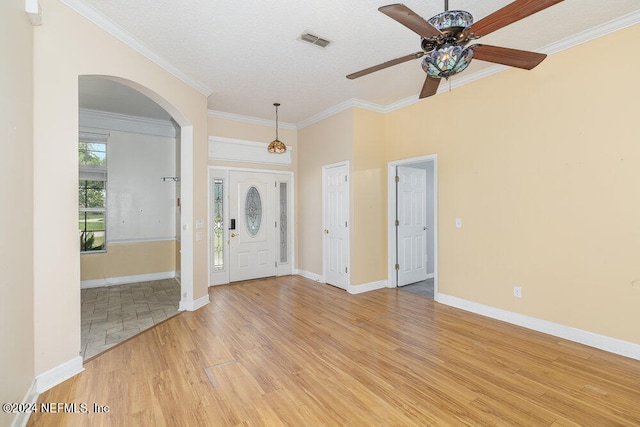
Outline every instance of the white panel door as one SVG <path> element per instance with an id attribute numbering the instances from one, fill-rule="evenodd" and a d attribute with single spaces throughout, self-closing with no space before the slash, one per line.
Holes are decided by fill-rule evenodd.
<path id="1" fill-rule="evenodd" d="M 229 230 L 230 282 L 272 276 L 276 276 L 276 249 L 274 209 L 275 187 L 274 174 L 236 171 L 231 171 L 229 178 L 229 200 L 230 226 Z M 235 229 L 231 226 L 235 221 Z"/>
<path id="2" fill-rule="evenodd" d="M 341 165 L 323 167 L 323 221 L 324 225 L 323 234 L 323 271 L 325 282 L 347 290 L 349 282 L 348 268 L 349 264 L 349 201 L 348 164 L 339 164 Z"/>
<path id="3" fill-rule="evenodd" d="M 426 170 L 402 166 L 398 166 L 397 171 L 398 180 L 397 195 L 397 241 L 399 270 L 398 271 L 398 287 L 425 280 L 427 276 L 427 246 L 426 205 Z"/>

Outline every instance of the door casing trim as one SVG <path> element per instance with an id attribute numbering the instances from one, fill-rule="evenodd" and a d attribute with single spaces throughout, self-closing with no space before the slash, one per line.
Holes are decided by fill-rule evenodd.
<path id="1" fill-rule="evenodd" d="M 388 162 L 388 211 L 387 215 L 388 221 L 388 271 L 387 286 L 393 288 L 397 288 L 397 277 L 395 273 L 395 265 L 396 261 L 395 256 L 397 249 L 397 244 L 395 236 L 395 216 L 397 199 L 396 194 L 395 176 L 397 166 L 408 166 L 412 164 L 428 161 L 433 161 L 434 184 L 434 251 L 433 255 L 434 269 L 434 299 L 438 294 L 438 158 L 437 154 L 423 156 Z"/>
<path id="2" fill-rule="evenodd" d="M 208 287 L 217 285 L 230 283 L 229 268 L 225 269 L 225 279 L 224 283 L 211 284 L 211 231 L 209 227 L 211 223 L 211 180 L 215 171 L 224 173 L 225 181 L 228 187 L 229 179 L 229 175 L 231 171 L 263 173 L 272 173 L 275 175 L 288 175 L 291 177 L 290 181 L 291 185 L 290 194 L 290 213 L 291 223 L 289 224 L 291 232 L 291 254 L 292 274 L 297 271 L 296 266 L 295 247 L 296 243 L 295 234 L 295 176 L 293 171 L 274 170 L 268 169 L 219 166 L 209 165 L 207 177 L 207 271 L 207 277 Z M 229 223 L 229 216 L 228 199 L 225 205 L 224 221 L 226 225 Z M 228 229 L 224 229 L 225 240 L 229 240 Z"/>

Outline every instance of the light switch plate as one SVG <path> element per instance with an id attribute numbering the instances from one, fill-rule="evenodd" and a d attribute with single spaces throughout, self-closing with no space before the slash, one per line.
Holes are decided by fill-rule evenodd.
<path id="1" fill-rule="evenodd" d="M 460 218 L 456 218 L 455 221 L 456 228 L 462 228 L 462 219 Z"/>

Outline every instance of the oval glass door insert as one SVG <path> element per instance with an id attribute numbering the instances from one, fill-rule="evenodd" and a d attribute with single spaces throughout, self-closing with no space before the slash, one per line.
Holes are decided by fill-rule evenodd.
<path id="1" fill-rule="evenodd" d="M 246 196 L 245 205 L 245 216 L 247 231 L 254 238 L 258 233 L 260 228 L 262 216 L 262 209 L 261 198 L 258 189 L 254 186 L 249 188 Z"/>

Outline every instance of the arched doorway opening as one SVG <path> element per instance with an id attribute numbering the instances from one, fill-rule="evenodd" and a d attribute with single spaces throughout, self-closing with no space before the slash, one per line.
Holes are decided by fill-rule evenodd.
<path id="1" fill-rule="evenodd" d="M 112 287 L 108 298 L 114 305 L 104 308 L 104 298 L 87 308 L 87 312 L 98 307 L 102 312 L 91 315 L 94 328 L 87 324 L 88 317 L 82 321 L 82 352 L 86 359 L 163 320 L 162 309 L 170 316 L 172 311 L 163 303 L 162 296 L 170 292 L 175 300 L 175 309 L 184 310 L 193 306 L 193 245 L 190 226 L 193 216 L 193 128 L 184 115 L 174 106 L 149 88 L 132 81 L 114 76 L 91 75 L 79 77 L 79 136 L 98 151 L 85 153 L 105 159 L 104 167 L 93 168 L 80 166 L 80 183 L 84 182 L 85 188 L 79 187 L 79 228 L 81 251 L 81 288 Z M 138 296 L 137 302 L 123 287 L 127 284 L 145 282 L 145 286 L 134 290 Z M 179 285 L 162 288 L 162 279 L 175 279 L 179 280 Z M 102 332 L 104 339 L 102 345 L 89 330 Z M 147 291 L 151 300 L 139 300 Z M 100 205 L 99 195 L 106 196 Z M 93 182 L 95 187 L 88 186 L 87 182 Z M 98 196 L 91 201 L 89 195 Z"/>

